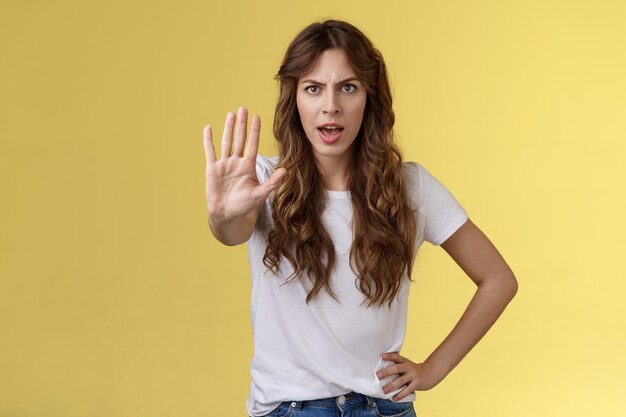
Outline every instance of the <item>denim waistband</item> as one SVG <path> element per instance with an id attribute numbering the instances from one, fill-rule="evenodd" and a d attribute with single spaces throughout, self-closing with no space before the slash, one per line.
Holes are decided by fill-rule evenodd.
<path id="1" fill-rule="evenodd" d="M 313 406 L 321 408 L 334 408 L 338 407 L 342 409 L 356 405 L 367 404 L 370 408 L 374 406 L 374 398 L 369 396 L 352 391 L 342 395 L 331 397 L 311 400 L 291 401 L 291 406 L 297 410 L 301 410 L 304 406 Z"/>

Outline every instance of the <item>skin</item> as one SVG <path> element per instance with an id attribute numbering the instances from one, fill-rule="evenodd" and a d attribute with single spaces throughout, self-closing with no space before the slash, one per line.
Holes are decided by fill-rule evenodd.
<path id="1" fill-rule="evenodd" d="M 456 325 L 440 345 L 421 363 L 414 362 L 396 352 L 384 353 L 381 358 L 395 363 L 379 371 L 379 378 L 397 374 L 395 379 L 383 387 L 385 394 L 402 388 L 392 399 L 397 402 L 412 393 L 431 389 L 445 378 L 489 330 L 517 292 L 518 286 L 515 276 L 497 249 L 476 225 L 470 219 L 444 242 L 441 246 L 477 286 L 476 292 Z M 242 106 L 237 113 L 228 113 L 222 138 L 221 155 L 218 160 L 213 144 L 212 129 L 208 124 L 204 130 L 204 143 L 206 158 L 206 188 L 210 227 L 215 237 L 227 246 L 245 243 L 251 236 L 262 203 L 279 183 L 286 172 L 283 168 L 276 170 L 264 184 L 260 184 L 256 175 L 255 162 L 259 143 L 260 121 L 258 116 L 252 116 L 250 133 L 246 139 L 248 113 Z M 356 94 L 341 81 L 354 76 L 341 50 L 330 50 L 323 53 L 313 70 L 300 79 L 298 94 L 298 109 L 308 138 L 313 146 L 315 157 L 328 189 L 347 190 L 347 168 L 352 152 L 352 147 L 362 120 L 364 105 L 364 87 L 357 81 L 349 81 L 357 87 Z M 317 135 L 317 126 L 327 122 L 336 122 L 346 128 L 340 140 L 331 146 L 323 144 Z M 315 84 L 321 88 L 302 90 Z M 314 83 L 304 81 L 313 79 Z"/>
<path id="2" fill-rule="evenodd" d="M 362 123 L 367 98 L 365 85 L 357 79 L 345 53 L 340 49 L 329 49 L 322 53 L 311 70 L 299 77 L 296 97 L 297 107 L 304 130 L 311 145 L 316 164 L 324 180 L 327 189 L 338 190 L 347 190 L 348 174 L 348 166 L 353 153 L 353 145 Z M 326 123 L 336 123 L 341 125 L 344 129 L 340 138 L 337 142 L 330 144 L 323 142 L 319 135 L 318 127 Z"/>
<path id="3" fill-rule="evenodd" d="M 397 401 L 416 391 L 429 390 L 441 382 L 478 342 L 495 322 L 516 293 L 518 286 L 515 276 L 497 249 L 475 224 L 469 220 L 444 242 L 441 246 L 477 286 L 477 290 L 457 324 L 444 340 L 423 363 L 416 363 L 396 352 L 384 353 L 382 358 L 396 363 L 378 372 L 379 379 L 394 374 L 400 375 L 382 388 L 387 393 L 404 386 L 404 388 L 391 398 Z"/>
<path id="4" fill-rule="evenodd" d="M 248 115 L 246 107 L 240 107 L 236 115 L 233 111 L 227 114 L 224 131 L 222 138 L 221 155 L 218 160 L 215 152 L 211 125 L 207 125 L 204 130 L 204 144 L 206 159 L 206 191 L 209 222 L 212 233 L 222 243 L 230 246 L 245 243 L 250 237 L 257 219 L 260 206 L 286 173 L 285 169 L 277 169 L 265 183 L 260 184 L 256 174 L 256 158 L 259 144 L 260 128 L 260 118 L 256 115 L 252 117 L 250 133 L 246 142 L 247 120 Z M 236 130 L 233 144 L 233 133 L 236 123 Z"/>

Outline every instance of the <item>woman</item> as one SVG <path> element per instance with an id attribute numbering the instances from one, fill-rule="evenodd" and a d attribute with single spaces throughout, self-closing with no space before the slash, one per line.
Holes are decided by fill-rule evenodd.
<path id="1" fill-rule="evenodd" d="M 330 20 L 308 26 L 290 43 L 279 71 L 280 95 L 275 112 L 274 132 L 280 152 L 274 159 L 258 154 L 260 119 L 253 115 L 247 139 L 247 109 L 227 114 L 219 160 L 215 154 L 210 125 L 203 130 L 207 165 L 207 196 L 210 228 L 217 239 L 228 246 L 248 242 L 252 281 L 251 314 L 255 351 L 251 366 L 252 381 L 247 407 L 249 416 L 276 416 L 329 417 L 337 415 L 364 416 L 414 416 L 415 391 L 432 389 L 451 371 L 490 328 L 517 291 L 517 280 L 500 254 L 447 189 L 417 162 L 404 162 L 393 138 L 394 115 L 386 68 L 381 54 L 361 31 L 346 22 Z M 414 259 L 423 240 L 442 246 L 478 286 L 475 296 L 451 333 L 424 362 L 414 362 L 399 354 L 404 339 L 410 277 Z"/>

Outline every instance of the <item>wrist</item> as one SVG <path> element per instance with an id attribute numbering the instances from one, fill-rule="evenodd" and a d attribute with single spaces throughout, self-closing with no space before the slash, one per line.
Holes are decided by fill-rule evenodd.
<path id="1" fill-rule="evenodd" d="M 427 358 L 424 362 L 428 367 L 432 369 L 433 373 L 437 376 L 439 380 L 443 380 L 451 371 L 453 367 L 440 360 L 432 358 Z"/>

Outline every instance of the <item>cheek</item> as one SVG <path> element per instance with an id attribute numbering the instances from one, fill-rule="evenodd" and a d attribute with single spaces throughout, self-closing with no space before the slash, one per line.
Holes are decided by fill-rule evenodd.
<path id="1" fill-rule="evenodd" d="M 355 123 L 356 124 L 360 126 L 362 122 L 364 116 L 365 106 L 365 100 L 361 101 L 363 102 L 356 103 L 352 110 L 352 117 Z"/>
<path id="2" fill-rule="evenodd" d="M 301 100 L 297 99 L 296 103 L 298 112 L 301 121 L 304 125 L 305 130 L 307 127 L 307 123 L 309 118 L 308 115 L 310 112 L 305 102 Z"/>

